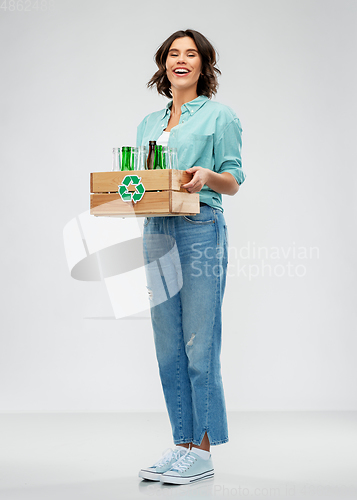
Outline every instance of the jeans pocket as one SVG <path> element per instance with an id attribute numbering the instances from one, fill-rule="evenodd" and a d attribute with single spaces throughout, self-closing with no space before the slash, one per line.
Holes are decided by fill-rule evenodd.
<path id="1" fill-rule="evenodd" d="M 151 219 L 151 217 L 145 217 L 143 227 L 146 227 L 149 223 Z"/>
<path id="2" fill-rule="evenodd" d="M 203 220 L 197 217 L 197 216 L 201 214 L 196 214 L 198 215 L 190 216 L 183 216 L 183 219 L 188 222 L 195 225 L 204 225 L 211 224 L 215 223 L 215 222 L 214 218 L 210 218 L 209 220 Z"/>
<path id="3" fill-rule="evenodd" d="M 215 209 L 207 205 L 203 206 L 201 206 L 200 213 L 190 216 L 182 216 L 183 219 L 188 222 L 195 225 L 202 225 L 211 224 L 215 223 Z"/>

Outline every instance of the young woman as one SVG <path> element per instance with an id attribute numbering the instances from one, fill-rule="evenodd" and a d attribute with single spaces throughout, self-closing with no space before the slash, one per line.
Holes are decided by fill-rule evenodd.
<path id="1" fill-rule="evenodd" d="M 158 70 L 147 85 L 170 99 L 165 109 L 146 116 L 138 127 L 137 146 L 148 145 L 150 140 L 178 149 L 179 168 L 193 174 L 192 180 L 182 186 L 191 193 L 200 193 L 200 213 L 194 216 L 148 217 L 144 223 L 144 253 L 146 261 L 149 295 L 152 301 L 151 316 L 157 357 L 162 385 L 173 434 L 174 447 L 150 467 L 142 469 L 139 473 L 140 478 L 176 484 L 183 484 L 214 476 L 214 471 L 209 446 L 228 442 L 227 421 L 220 366 L 221 336 L 221 309 L 226 279 L 227 257 L 227 233 L 222 206 L 222 194 L 235 195 L 245 178 L 241 164 L 241 125 L 236 115 L 229 107 L 209 100 L 218 88 L 215 49 L 203 35 L 193 29 L 173 33 L 157 50 L 155 58 Z"/>

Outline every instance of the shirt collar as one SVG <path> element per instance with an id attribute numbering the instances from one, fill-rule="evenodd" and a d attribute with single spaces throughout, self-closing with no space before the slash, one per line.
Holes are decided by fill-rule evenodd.
<path id="1" fill-rule="evenodd" d="M 186 110 L 189 111 L 190 115 L 193 115 L 199 109 L 208 101 L 208 97 L 203 95 L 199 96 L 193 100 L 186 103 L 182 105 L 181 110 L 182 113 L 186 111 Z M 170 100 L 167 104 L 164 111 L 163 118 L 169 113 L 172 105 L 173 100 Z"/>

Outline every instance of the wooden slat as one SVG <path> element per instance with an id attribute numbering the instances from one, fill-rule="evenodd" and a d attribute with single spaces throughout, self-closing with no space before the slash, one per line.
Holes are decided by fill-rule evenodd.
<path id="1" fill-rule="evenodd" d="M 137 213 L 150 213 L 151 211 L 155 211 L 159 213 L 164 213 L 168 211 L 170 192 L 168 191 L 164 191 L 160 192 L 146 192 L 143 198 L 139 203 L 135 204 L 131 202 L 123 202 L 118 193 L 106 194 L 91 194 L 91 214 L 96 215 L 102 215 L 111 214 L 115 215 Z"/>
<path id="2" fill-rule="evenodd" d="M 180 186 L 188 182 L 192 179 L 192 174 L 179 170 L 169 170 L 156 170 L 134 171 L 96 172 L 90 174 L 90 187 L 91 193 L 114 193 L 118 191 L 118 185 L 121 184 L 124 177 L 129 174 L 135 174 L 139 176 L 147 191 L 161 191 L 170 190 L 188 192 Z"/>
<path id="3" fill-rule="evenodd" d="M 180 186 L 183 184 L 187 183 L 192 179 L 193 175 L 183 170 L 169 170 L 170 173 L 171 171 L 170 180 L 170 190 L 186 192 L 188 191 Z"/>
<path id="4" fill-rule="evenodd" d="M 199 195 L 182 192 L 165 191 L 159 192 L 146 192 L 142 200 L 136 204 L 129 202 L 123 202 L 118 193 L 106 194 L 91 194 L 90 205 L 90 211 L 91 215 L 102 216 L 161 216 L 177 214 L 184 215 L 191 215 L 199 213 Z"/>
<path id="5" fill-rule="evenodd" d="M 200 212 L 199 197 L 199 193 L 193 193 L 193 194 L 176 191 L 171 191 L 170 208 L 170 212 L 173 214 L 183 214 L 181 213 L 190 214 L 196 214 Z"/>

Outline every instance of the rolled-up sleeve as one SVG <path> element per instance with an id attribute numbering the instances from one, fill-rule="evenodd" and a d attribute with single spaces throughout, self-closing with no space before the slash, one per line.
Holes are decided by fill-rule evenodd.
<path id="1" fill-rule="evenodd" d="M 217 138 L 214 143 L 214 151 L 215 171 L 219 173 L 227 172 L 231 173 L 239 185 L 243 183 L 246 177 L 242 167 L 241 148 L 242 150 L 242 129 L 238 118 L 235 118 L 227 124 L 221 134 Z"/>

